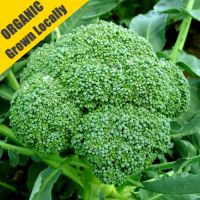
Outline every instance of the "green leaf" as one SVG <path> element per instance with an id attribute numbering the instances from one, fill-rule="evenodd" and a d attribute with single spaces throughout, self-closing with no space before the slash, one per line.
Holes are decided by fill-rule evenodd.
<path id="1" fill-rule="evenodd" d="M 83 19 L 94 18 L 102 15 L 106 13 L 115 8 L 118 4 L 122 2 L 122 0 L 90 0 L 88 4 L 87 3 L 88 11 L 84 16 Z"/>
<path id="2" fill-rule="evenodd" d="M 178 58 L 177 60 L 177 64 L 180 66 L 189 73 L 193 75 L 195 75 L 199 77 L 200 77 L 200 59 L 199 59 L 196 57 L 192 55 L 185 53 L 187 52 L 182 52 Z"/>
<path id="3" fill-rule="evenodd" d="M 161 14 L 152 11 L 144 15 L 141 14 L 133 18 L 130 24 L 130 30 L 133 31 L 137 32 L 139 35 L 145 38 L 151 43 L 153 47 L 156 52 L 161 51 L 164 46 L 165 42 L 165 28 L 167 15 L 163 14 Z"/>
<path id="4" fill-rule="evenodd" d="M 193 17 L 195 19 L 199 21 L 200 21 L 200 9 L 196 10 L 187 10 L 187 13 Z"/>
<path id="5" fill-rule="evenodd" d="M 8 154 L 10 161 L 10 165 L 14 167 L 16 167 L 19 163 L 19 153 L 15 151 L 10 150 L 9 149 Z"/>
<path id="6" fill-rule="evenodd" d="M 174 142 L 176 151 L 180 154 L 180 156 L 184 158 L 186 157 L 190 157 L 195 156 L 197 152 L 196 153 L 196 148 L 191 144 L 192 143 L 186 140 L 175 140 Z"/>
<path id="7" fill-rule="evenodd" d="M 71 31 L 73 28 L 93 22 L 98 17 L 106 13 L 116 7 L 122 0 L 91 0 L 78 11 L 74 14 L 60 26 L 59 25 L 59 30 L 61 34 L 64 34 Z"/>
<path id="8" fill-rule="evenodd" d="M 195 1 L 193 8 L 195 10 L 186 10 L 187 5 L 188 1 L 189 0 L 161 0 L 154 6 L 154 10 L 158 12 L 169 14 L 167 22 L 168 21 L 172 20 L 171 21 L 170 23 L 174 23 L 175 21 L 183 19 L 185 16 L 190 15 L 197 20 L 200 20 L 200 1 Z"/>
<path id="9" fill-rule="evenodd" d="M 19 156 L 19 164 L 20 166 L 24 166 L 28 163 L 29 159 L 29 157 L 28 156 L 20 155 Z"/>
<path id="10" fill-rule="evenodd" d="M 181 12 L 181 9 L 186 7 L 187 3 L 187 0 L 161 0 L 154 6 L 154 10 L 158 12 L 162 12 L 170 14 L 174 13 L 178 13 Z"/>
<path id="11" fill-rule="evenodd" d="M 190 120 L 186 122 L 185 123 L 182 130 L 180 132 L 172 131 L 171 134 L 172 132 L 172 137 L 175 138 L 186 136 L 190 135 L 196 132 L 199 132 L 200 130 L 200 114 L 195 115 L 191 120 Z"/>
<path id="12" fill-rule="evenodd" d="M 171 121 L 170 123 L 171 131 L 177 132 L 181 132 L 183 129 L 183 125 L 177 121 Z"/>
<path id="13" fill-rule="evenodd" d="M 142 189 L 139 191 L 140 199 L 143 200 L 155 200 L 153 199 L 158 200 L 197 200 L 199 196 L 196 194 L 177 194 L 179 195 L 173 194 L 160 194 L 149 191 Z"/>
<path id="14" fill-rule="evenodd" d="M 188 135 L 189 140 L 193 143 L 196 148 L 200 150 L 200 132 L 198 132 L 193 134 L 189 136 Z"/>
<path id="15" fill-rule="evenodd" d="M 1 81 L 6 77 L 9 72 L 9 70 L 6 71 L 2 74 L 0 76 L 0 81 Z"/>
<path id="16" fill-rule="evenodd" d="M 51 200 L 52 198 L 51 193 L 53 186 L 61 174 L 60 170 L 58 169 L 53 169 L 49 167 L 41 172 L 38 177 L 35 183 L 30 197 L 29 200 L 43 200 L 43 199 L 47 200 Z"/>
<path id="17" fill-rule="evenodd" d="M 167 21 L 167 25 L 172 24 L 177 21 L 182 20 L 189 14 L 186 10 L 186 8 L 188 0 L 160 0 L 154 7 L 154 9 L 156 12 L 168 14 Z"/>
<path id="18" fill-rule="evenodd" d="M 13 95 L 15 91 L 7 85 L 2 83 L 1 85 L 0 83 L 0 97 L 6 100 L 10 100 L 9 101 L 11 100 Z"/>
<path id="19" fill-rule="evenodd" d="M 184 177 L 172 177 L 159 180 L 152 181 L 148 182 L 143 182 L 142 185 L 143 185 L 145 190 L 147 190 L 160 193 L 171 194 L 191 194 L 200 193 L 200 183 L 199 185 L 200 179 L 200 175 L 193 175 L 191 174 Z"/>
<path id="20" fill-rule="evenodd" d="M 28 175 L 27 186 L 29 191 L 31 192 L 33 188 L 35 182 L 40 172 L 46 168 L 46 165 L 45 164 L 41 162 L 42 163 L 37 163 L 33 162 L 29 168 L 28 171 Z"/>

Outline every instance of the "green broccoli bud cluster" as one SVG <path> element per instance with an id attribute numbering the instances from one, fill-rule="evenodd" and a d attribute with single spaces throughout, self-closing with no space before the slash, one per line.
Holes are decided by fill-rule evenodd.
<path id="1" fill-rule="evenodd" d="M 69 148 L 74 148 L 76 154 L 88 160 L 92 167 L 95 174 L 105 183 L 122 184 L 130 174 L 138 173 L 153 162 L 157 155 L 166 151 L 170 146 L 170 128 L 169 123 L 171 119 L 186 111 L 189 103 L 189 85 L 181 70 L 172 62 L 157 58 L 150 44 L 146 40 L 135 33 L 109 22 L 101 21 L 97 23 L 79 27 L 62 37 L 54 43 L 46 45 L 32 53 L 27 67 L 21 75 L 22 86 L 16 93 L 12 101 L 11 116 L 11 124 L 18 139 L 34 149 L 46 154 L 61 152 Z"/>
<path id="2" fill-rule="evenodd" d="M 77 106 L 81 109 L 85 108 L 89 110 L 92 110 L 97 108 L 103 104 L 113 104 L 117 105 L 129 101 L 130 95 L 129 88 L 126 88 L 126 82 L 127 80 L 124 75 L 124 71 L 120 69 L 116 66 L 117 67 L 110 67 L 106 65 L 98 64 L 85 64 L 80 67 L 76 65 L 71 66 L 67 73 L 62 76 L 61 77 L 63 84 L 66 86 L 65 89 L 68 95 L 68 98 L 73 100 Z"/>
<path id="3" fill-rule="evenodd" d="M 189 87 L 186 79 L 176 65 L 168 61 L 162 60 L 155 62 L 145 58 L 142 60 L 133 57 L 131 63 L 122 65 L 124 66 L 118 65 L 108 66 L 104 64 L 83 64 L 81 67 L 76 64 L 70 66 L 67 73 L 63 73 L 60 77 L 62 83 L 66 88 L 68 98 L 73 99 L 77 106 L 81 108 L 93 109 L 105 103 L 109 103 L 115 105 L 131 103 L 138 107 L 143 107 L 155 113 L 159 112 L 170 118 L 178 116 L 187 109 L 189 100 Z"/>
<path id="4" fill-rule="evenodd" d="M 79 110 L 70 102 L 65 100 L 65 92 L 62 86 L 58 84 L 58 82 L 49 76 L 38 75 L 25 82 L 22 86 L 15 94 L 12 100 L 11 105 L 11 116 L 10 118 L 12 126 L 17 138 L 22 142 L 42 153 L 49 154 L 62 151 L 70 147 L 70 141 L 71 135 L 75 127 L 77 126 L 80 115 Z"/>
<path id="5" fill-rule="evenodd" d="M 46 46 L 41 48 L 34 53 L 36 54 L 31 56 L 28 68 L 29 68 L 29 73 L 25 72 L 22 74 L 23 80 L 31 76 L 31 69 L 34 75 L 36 71 L 39 72 L 50 73 L 53 77 L 57 77 L 64 73 L 68 71 L 70 65 L 75 63 L 81 66 L 84 63 L 91 63 L 91 59 L 95 63 L 105 64 L 108 66 L 119 65 L 123 65 L 130 62 L 130 60 L 134 55 L 142 60 L 146 57 L 153 60 L 158 60 L 153 50 L 151 45 L 143 38 L 139 36 L 135 33 L 109 22 L 101 21 L 95 24 L 90 24 L 86 26 L 82 26 L 75 29 L 71 32 L 67 34 L 62 37 L 55 43 L 51 44 L 49 48 Z M 49 66 L 39 64 L 43 61 L 43 62 L 49 62 Z M 35 59 L 38 65 L 36 70 Z M 51 51 L 49 54 L 49 50 Z"/>
<path id="6" fill-rule="evenodd" d="M 169 119 L 158 113 L 154 114 L 143 108 L 137 108 L 129 104 L 122 107 L 106 106 L 83 116 L 82 123 L 77 128 L 76 133 L 72 140 L 72 145 L 80 156 L 86 157 L 91 164 L 94 170 L 94 172 L 104 183 L 119 184 L 126 180 L 127 176 L 133 173 L 138 173 L 155 160 L 156 156 L 161 153 L 169 147 L 170 141 L 169 131 L 170 131 Z"/>

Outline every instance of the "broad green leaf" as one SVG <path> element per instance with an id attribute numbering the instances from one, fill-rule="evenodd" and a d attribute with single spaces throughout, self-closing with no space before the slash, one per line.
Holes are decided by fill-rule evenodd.
<path id="1" fill-rule="evenodd" d="M 142 189 L 139 191 L 140 199 L 143 200 L 197 200 L 200 196 L 199 196 L 196 194 L 177 194 L 179 195 L 173 194 L 162 194 L 156 193 Z"/>
<path id="2" fill-rule="evenodd" d="M 7 85 L 2 83 L 1 85 L 0 83 L 0 97 L 6 100 L 10 100 L 9 101 L 11 100 L 13 95 L 15 91 Z"/>
<path id="3" fill-rule="evenodd" d="M 154 10 L 158 12 L 168 14 L 167 20 L 166 24 L 167 22 L 168 25 L 180 20 L 182 20 L 189 14 L 186 10 L 187 5 L 188 1 L 189 0 L 161 0 L 154 6 Z"/>
<path id="4" fill-rule="evenodd" d="M 200 162 L 194 162 L 196 163 L 192 163 L 190 167 L 190 170 L 191 174 L 200 174 Z"/>
<path id="5" fill-rule="evenodd" d="M 189 138 L 189 139 L 199 151 L 200 149 L 200 131 L 198 132 L 193 134 L 187 137 Z"/>
<path id="6" fill-rule="evenodd" d="M 165 28 L 167 15 L 163 14 L 161 14 L 152 11 L 144 15 L 141 14 L 133 18 L 130 24 L 130 30 L 133 31 L 137 32 L 139 35 L 147 39 L 152 45 L 155 51 L 156 52 L 161 51 L 164 46 L 165 42 Z"/>
<path id="7" fill-rule="evenodd" d="M 96 20 L 96 18 L 106 13 L 114 8 L 120 3 L 123 1 L 121 0 L 91 0 L 78 11 L 74 14 L 60 26 L 59 25 L 59 30 L 61 34 L 64 34 L 71 31 L 73 28 L 90 23 L 95 20 Z"/>
<path id="8" fill-rule="evenodd" d="M 189 165 L 190 165 L 189 159 L 191 158 L 182 158 L 177 160 L 176 160 L 173 167 L 173 171 L 178 174 L 183 171 L 181 170 L 183 169 Z"/>
<path id="9" fill-rule="evenodd" d="M 200 9 L 196 10 L 187 10 L 187 13 L 193 17 L 195 19 L 199 21 L 200 21 Z"/>
<path id="10" fill-rule="evenodd" d="M 178 58 L 177 60 L 177 64 L 187 71 L 188 72 L 193 75 L 195 75 L 199 77 L 200 77 L 200 59 L 199 59 L 196 57 L 192 55 L 185 53 L 187 52 L 182 52 Z"/>
<path id="11" fill-rule="evenodd" d="M 46 165 L 43 163 L 42 162 L 38 163 L 33 162 L 30 166 L 28 170 L 28 175 L 27 186 L 29 191 L 32 191 L 32 189 L 37 178 L 40 172 L 46 168 Z"/>
<path id="12" fill-rule="evenodd" d="M 146 182 L 143 182 L 142 185 L 143 185 L 145 190 L 147 190 L 160 193 L 169 194 L 191 194 L 200 193 L 200 174 L 198 175 L 193 175 L 192 174 L 182 177 L 180 176 L 176 177 L 172 177 L 158 180 Z"/>
<path id="13" fill-rule="evenodd" d="M 180 156 L 184 158 L 186 157 L 190 157 L 195 156 L 197 152 L 196 153 L 196 149 L 192 144 L 192 143 L 186 140 L 175 140 L 174 142 L 176 151 L 178 152 Z"/>
<path id="14" fill-rule="evenodd" d="M 183 130 L 179 131 L 180 132 L 172 131 L 171 131 L 173 139 L 174 138 L 176 138 L 190 135 L 196 132 L 199 132 L 200 130 L 200 114 L 195 115 L 191 120 L 190 120 L 186 122 L 185 123 L 183 126 Z"/>
<path id="15" fill-rule="evenodd" d="M 84 16 L 83 19 L 94 18 L 102 15 L 106 13 L 115 8 L 118 4 L 122 2 L 122 0 L 90 0 L 88 4 L 87 3 L 88 11 Z"/>
<path id="16" fill-rule="evenodd" d="M 193 10 L 190 11 L 186 10 L 187 5 L 188 1 L 189 0 L 161 0 L 154 6 L 154 10 L 158 12 L 165 13 L 169 14 L 168 19 L 167 21 L 171 21 L 171 23 L 175 22 L 175 21 L 183 19 L 185 16 L 190 15 L 194 18 L 198 20 L 200 20 L 200 16 L 199 12 L 200 6 L 200 1 L 196 0 L 194 3 Z"/>
<path id="17" fill-rule="evenodd" d="M 58 169 L 53 169 L 49 167 L 41 172 L 38 177 L 35 183 L 31 194 L 29 200 L 51 200 L 52 198 L 51 192 L 53 187 L 53 186 L 61 174 L 60 170 Z"/>
<path id="18" fill-rule="evenodd" d="M 8 154 L 10 161 L 10 165 L 14 167 L 16 167 L 19 163 L 19 153 L 15 151 L 10 150 L 9 152 L 8 150 Z"/>
<path id="19" fill-rule="evenodd" d="M 154 6 L 154 10 L 159 12 L 163 12 L 171 14 L 172 13 L 177 13 L 181 12 L 181 8 L 185 8 L 187 4 L 187 1 L 189 0 L 161 0 Z"/>
<path id="20" fill-rule="evenodd" d="M 195 0 L 193 8 L 193 9 L 197 10 L 195 9 L 199 10 L 200 8 L 200 1 L 199 0 Z"/>
<path id="21" fill-rule="evenodd" d="M 197 156 L 185 158 L 178 159 L 174 164 L 173 167 L 173 171 L 177 174 L 179 174 L 184 171 L 184 172 L 186 171 L 190 171 L 190 173 L 195 174 L 200 174 L 200 168 L 199 155 L 197 155 Z"/>

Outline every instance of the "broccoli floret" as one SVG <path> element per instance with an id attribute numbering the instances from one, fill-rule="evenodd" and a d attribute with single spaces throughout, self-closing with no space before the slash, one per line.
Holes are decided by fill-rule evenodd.
<path id="1" fill-rule="evenodd" d="M 187 79 L 184 77 L 182 72 L 173 62 L 162 59 L 160 59 L 159 62 L 159 66 L 168 76 L 170 80 L 171 87 L 167 87 L 172 89 L 167 92 L 168 96 L 169 102 L 166 106 L 170 106 L 171 107 L 169 111 L 162 114 L 165 114 L 171 117 L 176 117 L 180 115 L 186 111 L 189 105 L 190 98 L 189 85 Z"/>
<path id="2" fill-rule="evenodd" d="M 85 109 L 91 110 L 95 109 L 103 104 L 122 104 L 130 99 L 130 93 L 129 90 L 131 89 L 126 87 L 126 79 L 124 75 L 124 71 L 117 66 L 115 67 L 111 67 L 106 65 L 98 64 L 86 64 L 80 67 L 77 65 L 72 65 L 67 73 L 61 76 L 62 82 L 66 86 L 65 89 L 68 95 L 68 98 L 73 100 L 80 109 L 87 108 Z"/>
<path id="3" fill-rule="evenodd" d="M 77 154 L 87 159 L 92 166 L 96 175 L 105 183 L 120 184 L 125 181 L 128 175 L 139 173 L 155 159 L 157 155 L 163 153 L 169 148 L 170 142 L 170 138 L 169 134 L 170 130 L 169 119 L 160 114 L 153 114 L 143 108 L 136 108 L 131 105 L 127 105 L 122 108 L 120 107 L 110 107 L 106 106 L 95 111 L 87 114 L 83 117 L 83 122 L 78 127 L 75 135 L 72 140 L 72 144 L 75 148 Z"/>
<path id="4" fill-rule="evenodd" d="M 13 129 L 20 141 L 43 153 L 51 153 L 60 152 L 70 147 L 75 149 L 75 153 L 85 158 L 91 163 L 95 174 L 104 182 L 119 184 L 123 182 L 129 174 L 140 172 L 152 162 L 158 154 L 163 153 L 169 146 L 169 121 L 187 110 L 189 102 L 189 85 L 179 68 L 172 62 L 157 58 L 150 44 L 144 39 L 135 33 L 109 22 L 100 21 L 99 23 L 79 27 L 62 37 L 56 42 L 39 49 L 32 54 L 28 65 L 21 77 L 22 86 L 13 97 L 10 120 Z"/>
<path id="5" fill-rule="evenodd" d="M 53 47 L 45 47 L 48 52 L 43 54 L 44 62 L 49 59 L 49 65 L 39 65 L 40 70 L 37 71 L 39 72 L 43 71 L 45 73 L 50 74 L 54 77 L 57 77 L 64 72 L 68 71 L 70 65 L 75 63 L 81 66 L 84 63 L 90 63 L 92 59 L 96 63 L 105 64 L 109 66 L 118 65 L 123 65 L 130 62 L 131 58 L 135 55 L 142 60 L 145 56 L 146 57 L 151 60 L 157 60 L 156 56 L 151 45 L 143 38 L 139 36 L 135 33 L 128 30 L 113 23 L 102 21 L 98 23 L 94 24 L 90 24 L 86 26 L 82 26 L 75 29 L 70 33 L 67 34 L 62 37 L 55 43 L 53 43 Z M 32 58 L 31 60 L 31 64 L 29 64 L 29 71 L 33 70 L 33 75 L 35 72 L 35 66 Z M 38 57 L 38 52 L 36 51 L 32 57 Z M 51 51 L 49 55 L 49 48 Z M 42 54 L 42 49 L 40 49 L 40 50 Z"/>
<path id="6" fill-rule="evenodd" d="M 130 88 L 131 94 L 129 98 L 136 106 L 143 107 L 147 109 L 152 112 L 159 112 L 168 117 L 173 118 L 178 116 L 187 110 L 190 96 L 189 91 L 189 86 L 187 81 L 182 72 L 176 65 L 171 62 L 161 59 L 157 62 L 144 59 L 140 60 L 137 58 L 133 57 L 132 61 L 133 62 L 126 66 L 124 73 L 126 76 L 126 85 Z"/>
<path id="7" fill-rule="evenodd" d="M 187 108 L 189 100 L 189 87 L 187 81 L 180 70 L 174 64 L 167 61 L 161 60 L 157 62 L 146 59 L 141 60 L 133 57 L 131 62 L 129 64 L 119 65 L 110 66 L 96 63 L 97 64 L 84 64 L 80 66 L 76 64 L 70 65 L 68 72 L 61 75 L 62 84 L 65 86 L 69 99 L 73 99 L 77 106 L 82 109 L 87 108 L 88 110 L 97 108 L 105 103 L 115 105 L 131 103 L 138 107 L 141 106 L 152 112 L 159 112 L 169 117 L 175 117 L 184 112 Z"/>
<path id="8" fill-rule="evenodd" d="M 30 80 L 25 82 L 20 89 L 15 94 L 12 100 L 11 105 L 11 115 L 10 119 L 12 128 L 15 133 L 17 138 L 22 142 L 35 149 L 42 153 L 49 154 L 59 152 L 63 150 L 68 148 L 70 144 L 70 136 L 72 132 L 77 125 L 80 115 L 79 111 L 73 104 L 65 100 L 65 93 L 63 89 L 56 80 L 47 75 L 46 76 L 40 75 Z"/>

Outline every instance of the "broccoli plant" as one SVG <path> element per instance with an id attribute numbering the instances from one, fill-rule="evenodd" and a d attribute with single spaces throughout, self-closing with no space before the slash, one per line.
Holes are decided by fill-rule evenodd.
<path id="1" fill-rule="evenodd" d="M 166 152 L 170 145 L 170 121 L 187 110 L 190 96 L 188 83 L 179 68 L 171 62 L 162 59 L 158 59 L 151 46 L 147 41 L 135 33 L 110 22 L 100 21 L 96 23 L 80 27 L 67 34 L 55 43 L 42 47 L 32 54 L 28 66 L 21 75 L 21 87 L 15 94 L 11 103 L 11 114 L 10 118 L 13 131 L 18 139 L 29 147 L 45 154 L 59 153 L 70 148 L 74 149 L 75 153 L 90 163 L 94 174 L 107 184 L 122 184 L 129 175 L 138 173 L 151 164 L 159 154 Z"/>
<path id="2" fill-rule="evenodd" d="M 4 106 L 9 107 L 7 100 L 10 100 L 10 109 L 0 119 L 0 132 L 2 136 L 0 142 L 0 157 L 7 158 L 7 154 L 2 150 L 7 150 L 12 166 L 19 164 L 28 166 L 29 170 L 26 175 L 31 176 L 40 171 L 35 183 L 27 182 L 32 191 L 30 200 L 43 199 L 51 200 L 51 191 L 54 184 L 53 199 L 80 199 L 91 200 L 110 199 L 135 200 L 164 199 L 173 199 L 172 194 L 181 193 L 188 194 L 200 192 L 197 186 L 200 176 L 197 172 L 199 166 L 190 165 L 200 160 L 199 151 L 199 107 L 195 105 L 200 102 L 194 95 L 198 93 L 197 87 L 198 81 L 189 85 L 185 73 L 191 72 L 198 76 L 198 70 L 192 69 L 183 60 L 189 55 L 181 53 L 187 36 L 192 18 L 198 18 L 195 1 L 191 0 L 172 3 L 171 1 L 161 0 L 157 3 L 153 10 L 145 15 L 136 16 L 132 21 L 129 29 L 108 20 L 97 19 L 93 20 L 93 16 L 97 17 L 103 13 L 94 15 L 90 8 L 95 7 L 91 0 L 88 4 L 50 35 L 54 39 L 33 50 L 28 57 L 28 61 L 24 60 L 17 62 L 5 77 L 0 87 L 0 96 L 5 98 Z M 165 22 L 172 23 L 175 15 L 178 20 L 183 19 L 177 40 L 172 50 L 168 51 L 169 55 L 165 52 L 161 52 L 165 42 L 163 26 Z M 0 178 L 0 185 L 16 193 L 16 189 L 8 184 L 2 183 Z M 57 196 L 62 186 L 66 197 Z M 27 63 L 27 67 L 20 68 L 20 62 Z M 107 3 L 93 0 L 97 5 Z M 45 163 L 33 168 L 32 163 L 36 165 L 41 162 Z M 193 58 L 189 57 L 189 61 L 196 62 Z M 111 19 L 108 14 L 104 18 Z M 121 0 L 115 0 L 116 4 Z M 69 31 L 73 26 L 77 27 Z M 73 18 L 75 22 L 71 24 Z M 194 107 L 191 102 L 195 102 Z M 124 22 L 128 23 L 127 18 Z"/>

